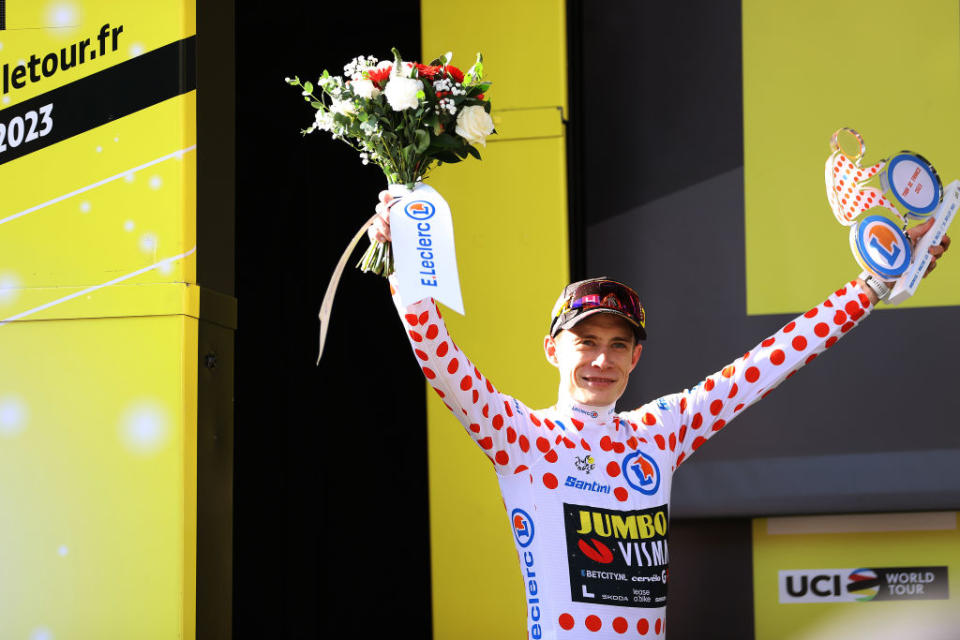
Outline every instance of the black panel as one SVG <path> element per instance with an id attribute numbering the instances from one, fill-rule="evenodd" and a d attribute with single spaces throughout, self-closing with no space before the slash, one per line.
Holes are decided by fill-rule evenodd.
<path id="1" fill-rule="evenodd" d="M 342 65 L 361 53 L 386 58 L 392 45 L 411 58 L 420 56 L 419 7 L 417 2 L 371 1 L 359 6 L 283 0 L 264 5 L 239 4 L 237 42 L 237 289 L 239 301 L 236 400 L 236 508 L 234 629 L 236 638 L 351 638 L 409 636 L 423 639 L 431 634 L 426 444 L 425 386 L 391 302 L 385 280 L 347 268 L 335 306 L 323 362 L 316 367 L 317 313 L 326 284 L 344 246 L 370 213 L 386 181 L 374 166 L 362 166 L 354 150 L 322 133 L 304 137 L 298 132 L 312 123 L 314 111 L 283 78 L 294 75 L 315 80 L 324 67 L 342 74 Z"/>
<path id="2" fill-rule="evenodd" d="M 583 181 L 586 215 L 592 223 L 742 165 L 742 81 L 740 35 L 741 13 L 739 1 L 698 2 L 691 0 L 671 2 L 637 2 L 633 0 L 605 0 L 598 2 L 578 2 L 582 39 L 582 85 L 571 89 L 580 92 L 582 109 L 574 125 L 582 127 Z"/>

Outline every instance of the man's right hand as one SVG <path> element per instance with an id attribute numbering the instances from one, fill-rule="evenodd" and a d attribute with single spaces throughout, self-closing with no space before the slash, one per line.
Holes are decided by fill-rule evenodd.
<path id="1" fill-rule="evenodd" d="M 376 205 L 375 212 L 378 214 L 373 223 L 368 230 L 368 235 L 372 242 L 386 243 L 391 240 L 389 217 L 389 210 L 395 200 L 391 194 L 387 191 L 381 191 L 378 196 L 380 202 Z"/>

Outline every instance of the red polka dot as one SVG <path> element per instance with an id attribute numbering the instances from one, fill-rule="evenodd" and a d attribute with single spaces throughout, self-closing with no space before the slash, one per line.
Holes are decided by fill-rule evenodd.
<path id="1" fill-rule="evenodd" d="M 803 351 L 807 346 L 807 341 L 805 337 L 801 336 L 798 336 L 793 339 L 792 344 L 793 348 L 798 351 Z"/>
<path id="2" fill-rule="evenodd" d="M 476 423 L 473 423 L 469 425 L 469 429 L 475 433 L 479 433 L 480 431 L 480 425 Z"/>
<path id="3" fill-rule="evenodd" d="M 478 443 L 483 449 L 488 450 L 492 448 L 493 444 L 492 438 L 488 436 L 477 441 Z"/>
<path id="4" fill-rule="evenodd" d="M 540 426 L 541 424 L 540 420 L 538 418 L 535 414 L 531 413 L 529 415 L 531 422 L 533 422 L 536 426 Z"/>
<path id="5" fill-rule="evenodd" d="M 459 360 L 456 358 L 451 358 L 451 359 L 447 367 L 448 374 L 455 374 L 459 367 Z"/>
<path id="6" fill-rule="evenodd" d="M 791 321 L 791 322 L 784 326 L 783 331 L 785 333 L 789 333 L 791 332 L 795 329 L 796 325 L 795 321 Z"/>
<path id="7" fill-rule="evenodd" d="M 560 615 L 558 622 L 561 627 L 566 630 L 572 629 L 575 623 L 574 619 L 569 613 L 565 613 Z"/>
<path id="8" fill-rule="evenodd" d="M 436 338 L 439 332 L 438 326 L 435 324 L 431 324 L 428 328 L 425 334 L 428 339 L 432 339 Z"/>
<path id="9" fill-rule="evenodd" d="M 492 384 L 489 380 L 486 380 L 485 383 L 486 388 L 489 393 L 494 393 L 494 388 Z"/>
<path id="10" fill-rule="evenodd" d="M 854 328 L 855 324 L 854 322 L 848 322 L 841 327 L 841 333 L 845 333 Z"/>
<path id="11" fill-rule="evenodd" d="M 735 374 L 736 368 L 732 365 L 725 367 L 722 371 L 722 375 L 726 378 L 731 378 Z"/>
<path id="12" fill-rule="evenodd" d="M 626 443 L 627 445 L 631 450 L 636 449 L 637 445 L 637 441 L 635 437 L 631 437 L 627 439 Z"/>
<path id="13" fill-rule="evenodd" d="M 710 413 L 713 415 L 718 415 L 721 410 L 722 410 L 723 404 L 721 400 L 714 400 L 710 406 Z"/>
<path id="14" fill-rule="evenodd" d="M 570 449 L 572 449 L 576 447 L 576 445 L 573 441 L 568 438 L 564 437 L 563 442 L 566 447 Z"/>
<path id="15" fill-rule="evenodd" d="M 438 357 L 443 357 L 447 354 L 449 347 L 447 342 L 443 341 L 436 349 L 436 353 Z"/>
<path id="16" fill-rule="evenodd" d="M 760 372 L 758 368 L 752 366 L 747 369 L 744 376 L 747 381 L 751 383 L 755 383 L 759 378 Z"/>
<path id="17" fill-rule="evenodd" d="M 772 352 L 770 356 L 770 360 L 774 365 L 778 365 L 782 364 L 785 360 L 785 354 L 781 349 L 777 349 Z"/>
<path id="18" fill-rule="evenodd" d="M 695 450 L 699 448 L 699 447 L 707 440 L 703 437 L 698 436 L 694 441 L 692 445 L 693 450 Z"/>
<path id="19" fill-rule="evenodd" d="M 683 443 L 686 435 L 687 427 L 686 425 L 682 425 L 680 430 L 679 432 L 678 439 L 680 443 Z"/>
<path id="20" fill-rule="evenodd" d="M 669 437 L 669 447 L 671 451 L 674 451 L 676 446 L 676 434 L 670 432 Z"/>
<path id="21" fill-rule="evenodd" d="M 418 349 L 415 349 L 414 351 L 417 357 L 422 360 L 426 361 L 428 359 L 428 355 L 424 352 Z"/>
<path id="22" fill-rule="evenodd" d="M 514 471 L 513 473 L 516 474 L 520 473 L 527 470 L 529 468 L 525 465 L 519 465 Z"/>
<path id="23" fill-rule="evenodd" d="M 542 478 L 543 483 L 547 488 L 552 489 L 556 489 L 559 483 L 556 477 L 551 473 L 545 473 Z"/>
<path id="24" fill-rule="evenodd" d="M 507 442 L 511 444 L 516 441 L 517 437 L 516 431 L 512 427 L 508 427 L 507 432 Z"/>
<path id="25" fill-rule="evenodd" d="M 605 435 L 601 438 L 600 443 L 600 448 L 604 451 L 610 451 L 613 447 L 612 441 L 611 441 L 610 437 Z"/>
<path id="26" fill-rule="evenodd" d="M 488 418 L 489 416 L 489 405 L 485 404 L 482 409 L 482 413 L 483 417 Z"/>
<path id="27" fill-rule="evenodd" d="M 550 448 L 550 444 L 548 440 L 543 437 L 538 437 L 536 441 L 536 445 L 538 449 L 542 452 L 547 452 Z"/>
<path id="28" fill-rule="evenodd" d="M 627 490 L 623 487 L 617 487 L 614 491 L 614 495 L 619 501 L 624 502 L 628 500 L 628 494 Z"/>
<path id="29" fill-rule="evenodd" d="M 685 412 L 685 411 L 687 407 L 687 399 L 686 397 L 682 397 L 680 401 L 680 407 L 681 413 Z"/>
<path id="30" fill-rule="evenodd" d="M 842 311 L 837 310 L 835 314 L 833 320 L 836 325 L 841 325 L 847 321 L 847 314 Z"/>
<path id="31" fill-rule="evenodd" d="M 709 392 L 710 391 L 714 388 L 715 384 L 712 378 L 707 378 L 704 383 L 704 389 Z"/>
<path id="32" fill-rule="evenodd" d="M 614 452 L 618 454 L 624 452 L 626 448 L 624 444 L 621 442 L 613 442 L 612 447 Z"/>
<path id="33" fill-rule="evenodd" d="M 804 314 L 804 317 L 808 318 L 812 318 L 816 316 L 818 312 L 818 308 L 814 307 L 808 311 Z"/>
<path id="34" fill-rule="evenodd" d="M 837 336 L 833 336 L 827 340 L 825 344 L 826 349 L 831 347 L 837 342 L 838 338 Z"/>
<path id="35" fill-rule="evenodd" d="M 509 460 L 509 456 L 506 451 L 501 450 L 496 453 L 495 458 L 496 462 L 502 466 L 508 464 Z"/>
<path id="36" fill-rule="evenodd" d="M 823 302 L 823 306 L 825 307 L 832 308 L 833 306 L 833 302 L 828 299 Z"/>
<path id="37" fill-rule="evenodd" d="M 775 338 L 771 337 L 766 339 L 761 343 L 761 346 L 766 347 L 772 346 L 775 342 Z"/>
<path id="38" fill-rule="evenodd" d="M 869 308 L 870 304 L 870 301 L 867 295 L 863 293 L 859 293 L 859 299 L 863 308 Z"/>
<path id="39" fill-rule="evenodd" d="M 813 354 L 812 354 L 805 360 L 805 364 L 809 364 L 812 361 L 817 357 L 817 354 L 815 353 Z"/>
<path id="40" fill-rule="evenodd" d="M 627 631 L 629 626 L 627 620 L 622 617 L 616 617 L 612 622 L 612 626 L 614 630 L 618 633 L 622 634 Z"/>
<path id="41" fill-rule="evenodd" d="M 556 450 L 551 450 L 544 455 L 544 459 L 551 463 L 555 463 L 558 459 L 558 455 Z"/>
<path id="42" fill-rule="evenodd" d="M 441 390 L 434 387 L 434 391 L 437 393 L 440 398 L 444 398 L 445 396 L 444 392 Z"/>
<path id="43" fill-rule="evenodd" d="M 472 387 L 472 378 L 468 376 L 464 376 L 461 381 L 460 388 L 465 391 Z"/>
<path id="44" fill-rule="evenodd" d="M 736 406 L 734 410 L 735 413 L 741 410 L 745 405 L 741 403 Z"/>
<path id="45" fill-rule="evenodd" d="M 698 429 L 702 424 L 703 419 L 700 413 L 695 414 L 691 424 L 692 429 Z"/>
<path id="46" fill-rule="evenodd" d="M 827 336 L 829 332 L 829 326 L 825 323 L 822 322 L 817 324 L 814 328 L 814 332 L 817 336 L 822 338 Z"/>
<path id="47" fill-rule="evenodd" d="M 852 300 L 847 302 L 844 308 L 849 315 L 853 316 L 856 314 L 862 313 L 860 306 L 857 301 Z"/>
<path id="48" fill-rule="evenodd" d="M 420 315 L 418 320 L 419 324 L 425 324 L 429 318 L 429 311 L 425 311 L 420 314 Z"/>
<path id="49" fill-rule="evenodd" d="M 658 617 L 655 623 L 655 629 L 654 627 L 655 634 L 659 635 L 661 633 L 662 625 L 662 620 Z"/>
<path id="50" fill-rule="evenodd" d="M 731 388 L 730 392 L 728 394 L 728 399 L 735 397 L 738 393 L 739 389 L 738 390 L 738 386 L 735 382 Z"/>
<path id="51" fill-rule="evenodd" d="M 663 436 L 658 433 L 654 438 L 658 448 L 661 450 L 664 450 L 666 446 L 665 440 Z"/>
<path id="52" fill-rule="evenodd" d="M 590 445 L 589 444 L 585 439 L 581 439 L 581 445 L 586 451 L 590 451 L 591 449 Z"/>
<path id="53" fill-rule="evenodd" d="M 426 378 L 429 379 L 433 379 L 436 377 L 436 373 L 431 369 L 427 367 L 423 367 L 423 372 Z"/>
<path id="54" fill-rule="evenodd" d="M 530 447 L 528 438 L 522 434 L 518 440 L 519 446 L 524 453 L 528 452 Z"/>
<path id="55" fill-rule="evenodd" d="M 640 618 L 637 623 L 637 631 L 642 635 L 646 635 L 649 631 L 649 622 L 644 618 Z"/>
<path id="56" fill-rule="evenodd" d="M 609 476 L 614 477 L 619 476 L 621 472 L 620 465 L 614 461 L 610 461 L 606 467 L 606 471 Z"/>
<path id="57" fill-rule="evenodd" d="M 500 430 L 504 423 L 504 417 L 500 414 L 496 414 L 492 420 L 492 424 L 495 429 Z"/>
<path id="58" fill-rule="evenodd" d="M 509 402 L 505 401 L 504 402 L 505 411 L 508 417 L 512 417 L 513 413 L 511 408 Z"/>
<path id="59" fill-rule="evenodd" d="M 584 423 L 574 418 L 570 418 L 571 421 L 577 429 L 579 431 L 583 429 L 584 427 Z"/>
<path id="60" fill-rule="evenodd" d="M 644 413 L 641 420 L 645 425 L 652 426 L 656 424 L 656 418 L 650 413 Z"/>
<path id="61" fill-rule="evenodd" d="M 412 326 L 416 326 L 418 324 L 418 320 L 416 315 L 414 314 L 406 314 L 404 317 L 407 322 Z"/>
<path id="62" fill-rule="evenodd" d="M 725 425 L 726 423 L 724 420 L 720 419 L 713 424 L 712 429 L 714 431 L 718 431 L 722 429 Z"/>
<path id="63" fill-rule="evenodd" d="M 544 424 L 551 430 L 555 429 L 555 424 L 549 419 L 544 418 Z"/>
<path id="64" fill-rule="evenodd" d="M 595 632 L 600 630 L 602 625 L 601 620 L 598 616 L 594 615 L 590 615 L 586 618 L 585 623 L 586 627 L 591 631 Z"/>
<path id="65" fill-rule="evenodd" d="M 420 342 L 424 339 L 423 338 L 420 334 L 412 330 L 411 329 L 408 333 L 411 339 L 416 342 Z"/>
<path id="66" fill-rule="evenodd" d="M 479 399 L 479 392 L 475 389 L 473 389 L 472 394 L 472 400 L 473 404 L 477 403 Z"/>
<path id="67" fill-rule="evenodd" d="M 846 294 L 846 287 L 843 287 L 835 292 L 835 295 L 840 296 L 842 296 Z"/>
<path id="68" fill-rule="evenodd" d="M 686 453 L 685 452 L 681 452 L 677 460 L 677 464 L 678 466 L 683 462 L 686 457 Z"/>

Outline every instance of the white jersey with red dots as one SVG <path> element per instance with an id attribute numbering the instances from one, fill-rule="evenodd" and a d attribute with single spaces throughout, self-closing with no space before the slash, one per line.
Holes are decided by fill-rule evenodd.
<path id="1" fill-rule="evenodd" d="M 395 298 L 416 357 L 429 383 L 492 462 L 496 470 L 520 562 L 527 605 L 528 637 L 534 640 L 565 638 L 664 638 L 669 570 L 669 503 L 673 471 L 737 415 L 836 342 L 870 312 L 872 305 L 854 281 L 691 389 L 660 398 L 632 411 L 616 413 L 613 407 L 582 406 L 562 397 L 554 407 L 534 411 L 514 398 L 499 392 L 459 350 L 450 338 L 434 301 L 426 299 L 403 309 Z"/>

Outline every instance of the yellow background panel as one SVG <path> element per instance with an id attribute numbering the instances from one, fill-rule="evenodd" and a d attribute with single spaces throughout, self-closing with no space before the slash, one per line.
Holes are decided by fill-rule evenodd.
<path id="1" fill-rule="evenodd" d="M 810 533 L 772 534 L 768 532 L 769 518 L 754 519 L 752 526 L 755 626 L 755 640 L 830 640 L 844 638 L 908 637 L 912 638 L 949 637 L 945 635 L 923 635 L 923 624 L 948 609 L 956 612 L 956 595 L 960 589 L 960 530 L 954 513 L 939 515 L 953 518 L 954 526 L 946 529 L 883 530 L 864 531 L 853 525 L 844 533 Z M 782 604 L 778 602 L 778 570 L 854 568 L 918 567 L 925 566 L 948 566 L 950 600 L 857 602 Z M 877 635 L 881 630 L 869 623 L 881 619 L 892 625 L 906 623 L 915 632 L 904 635 Z M 899 525 L 924 520 L 923 514 L 890 514 L 882 517 Z M 865 516 L 827 516 L 828 520 L 841 523 L 846 520 L 857 524 Z M 849 626 L 851 620 L 860 622 L 851 636 Z M 823 521 L 824 517 L 800 518 L 810 522 Z M 846 634 L 827 629 L 847 629 Z"/>
<path id="2" fill-rule="evenodd" d="M 904 148 L 919 152 L 934 164 L 945 184 L 960 177 L 960 155 L 955 144 L 960 137 L 960 123 L 956 116 L 960 98 L 960 5 L 953 0 L 919 0 L 907 3 L 890 0 L 813 0 L 805 2 L 743 1 L 743 58 L 747 312 L 753 314 L 801 312 L 840 276 L 854 277 L 860 270 L 849 250 L 848 230 L 835 221 L 826 199 L 823 172 L 832 133 L 842 126 L 854 127 L 864 136 L 868 150 L 864 163 L 874 163 Z M 960 263 L 947 259 L 934 277 L 929 278 L 903 307 L 960 304 L 960 289 L 956 285 Z"/>
<path id="3" fill-rule="evenodd" d="M 475 8 L 431 0 L 422 2 L 423 55 L 428 58 L 453 50 L 455 64 L 469 66 L 476 51 L 484 52 L 485 77 L 494 83 L 489 94 L 501 139 L 494 135 L 481 151 L 483 162 L 469 161 L 439 168 L 428 180 L 451 204 L 466 317 L 447 310 L 443 313 L 455 341 L 497 388 L 535 407 L 551 406 L 556 400 L 557 373 L 544 359 L 542 344 L 554 299 L 569 279 L 565 149 L 560 108 L 566 104 L 565 4 L 559 1 L 515 2 L 496 1 L 483 6 L 484 14 L 511 16 L 492 29 L 489 22 L 477 18 Z M 516 551 L 495 474 L 489 461 L 433 392 L 428 394 L 428 429 L 434 638 L 443 639 L 523 637 L 526 613 Z"/>
<path id="4" fill-rule="evenodd" d="M 0 530 L 0 638 L 27 638 L 45 629 L 53 638 L 171 638 L 192 636 L 194 597 L 196 397 L 196 359 L 189 345 L 196 345 L 197 321 L 182 317 L 111 320 L 28 322 L 0 326 L 0 350 L 8 366 L 0 369 L 0 510 L 5 524 Z"/>

